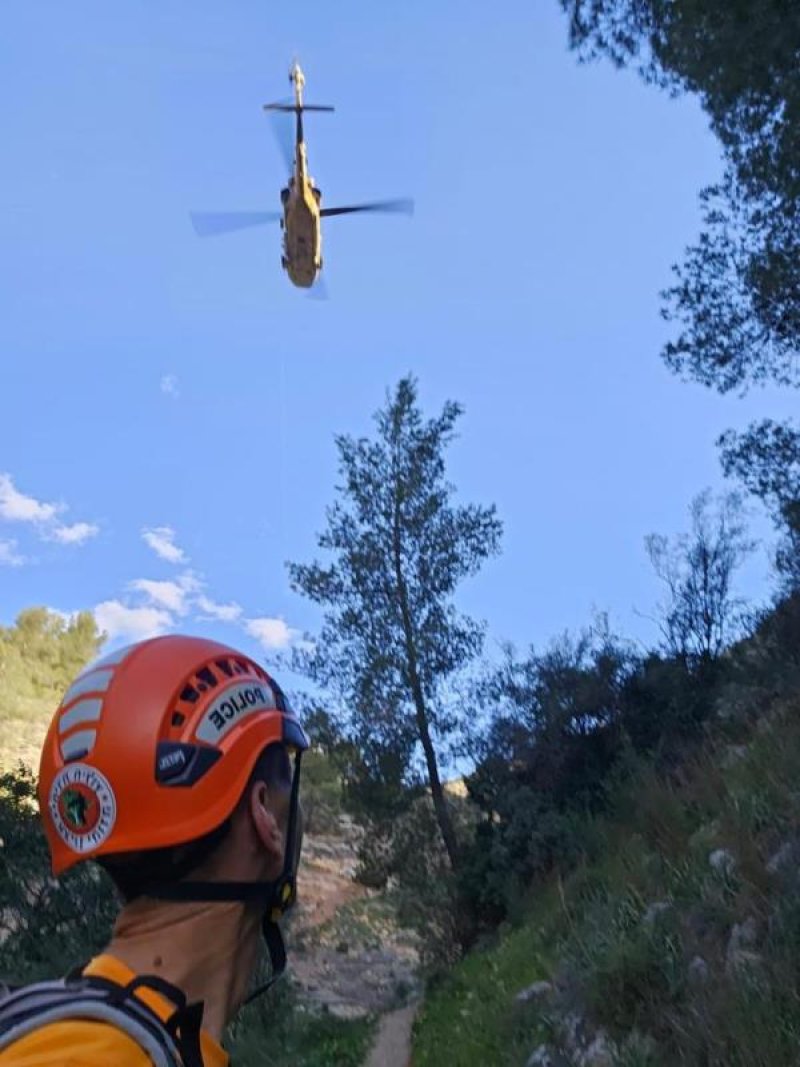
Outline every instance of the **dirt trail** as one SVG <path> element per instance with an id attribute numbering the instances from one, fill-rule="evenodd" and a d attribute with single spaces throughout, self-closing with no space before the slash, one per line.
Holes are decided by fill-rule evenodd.
<path id="1" fill-rule="evenodd" d="M 411 1038 L 413 1022 L 417 1009 L 417 1003 L 412 1003 L 403 1008 L 390 1013 L 384 1016 L 379 1027 L 375 1042 L 365 1067 L 411 1067 Z"/>
<path id="2" fill-rule="evenodd" d="M 386 903 L 384 893 L 357 884 L 353 877 L 357 864 L 356 831 L 351 822 L 343 817 L 338 832 L 307 837 L 299 876 L 298 907 L 288 936 L 292 976 L 302 1000 L 312 1007 L 324 1009 L 338 1017 L 353 1019 L 388 1012 L 419 991 L 417 939 L 413 934 L 398 927 L 393 909 Z"/>

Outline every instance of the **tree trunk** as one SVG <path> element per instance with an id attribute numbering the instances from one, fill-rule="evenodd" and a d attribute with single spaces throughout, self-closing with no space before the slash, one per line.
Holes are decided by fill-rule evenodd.
<path id="1" fill-rule="evenodd" d="M 435 814 L 452 869 L 456 869 L 458 865 L 458 845 L 440 779 L 435 751 L 431 737 L 423 692 L 418 672 L 413 628 L 400 556 L 399 519 L 396 513 L 394 533 L 394 564 L 403 625 L 409 674 L 419 736 L 424 751 Z"/>

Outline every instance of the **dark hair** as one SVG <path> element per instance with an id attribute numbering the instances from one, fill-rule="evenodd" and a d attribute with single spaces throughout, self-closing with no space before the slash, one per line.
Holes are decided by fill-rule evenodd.
<path id="1" fill-rule="evenodd" d="M 228 833 L 232 815 L 225 821 L 201 837 L 185 843 L 145 851 L 125 852 L 101 857 L 97 860 L 110 876 L 126 904 L 145 893 L 149 887 L 175 883 L 187 877 L 211 856 Z M 246 803 L 253 785 L 261 781 L 269 786 L 289 790 L 292 782 L 292 763 L 286 747 L 279 742 L 268 745 L 258 757 L 234 812 Z"/>

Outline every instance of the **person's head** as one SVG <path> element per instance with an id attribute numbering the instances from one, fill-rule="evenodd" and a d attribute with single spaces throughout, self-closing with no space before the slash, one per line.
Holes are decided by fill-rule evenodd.
<path id="1" fill-rule="evenodd" d="M 107 869 L 126 902 L 141 896 L 189 900 L 235 899 L 259 903 L 270 926 L 292 902 L 301 835 L 298 795 L 299 756 L 308 742 L 276 682 L 247 656 L 214 641 L 167 635 L 124 648 L 87 668 L 70 687 L 55 714 L 43 747 L 39 781 L 40 807 L 56 876 L 84 859 L 95 859 Z"/>
<path id="2" fill-rule="evenodd" d="M 284 870 L 295 767 L 287 747 L 280 741 L 266 747 L 258 757 L 238 802 L 226 820 L 198 839 L 184 843 L 155 849 L 110 854 L 98 860 L 110 876 L 125 903 L 147 894 L 148 887 L 173 885 L 185 879 L 193 880 L 261 883 L 277 881 Z M 298 853 L 302 837 L 302 813 L 298 805 L 294 843 Z"/>

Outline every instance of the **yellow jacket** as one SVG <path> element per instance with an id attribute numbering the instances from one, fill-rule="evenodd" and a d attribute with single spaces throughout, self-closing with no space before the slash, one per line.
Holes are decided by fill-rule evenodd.
<path id="1" fill-rule="evenodd" d="M 88 1020 L 74 1020 L 48 1024 L 15 1042 L 0 1054 L 0 1067 L 152 1067 L 150 1057 L 130 1036 L 108 1023 Z M 84 970 L 85 974 L 103 977 L 122 985 L 129 983 L 136 975 L 116 958 L 106 954 L 96 957 Z M 217 1041 L 202 1030 L 201 1049 L 205 1067 L 228 1067 L 229 1058 Z M 140 987 L 135 994 L 164 1021 L 174 1012 L 174 1005 L 152 989 Z"/>

